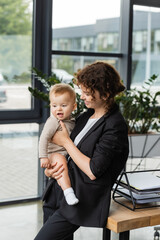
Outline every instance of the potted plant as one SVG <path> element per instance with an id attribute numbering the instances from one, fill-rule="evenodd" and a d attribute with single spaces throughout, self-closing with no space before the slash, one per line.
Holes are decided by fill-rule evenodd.
<path id="1" fill-rule="evenodd" d="M 150 79 L 146 80 L 142 86 L 142 90 L 138 90 L 135 88 L 128 90 L 126 90 L 115 98 L 120 107 L 120 109 L 125 119 L 128 126 L 129 139 L 130 145 L 130 154 L 128 154 L 132 157 L 138 157 L 142 158 L 159 154 L 160 156 L 160 151 L 158 145 L 159 140 L 160 142 L 160 135 L 156 133 L 160 132 L 160 104 L 158 107 L 158 98 L 160 95 L 160 91 L 153 93 L 151 90 L 151 88 L 157 79 L 158 75 L 151 75 Z M 156 152 L 152 153 L 154 149 Z"/>

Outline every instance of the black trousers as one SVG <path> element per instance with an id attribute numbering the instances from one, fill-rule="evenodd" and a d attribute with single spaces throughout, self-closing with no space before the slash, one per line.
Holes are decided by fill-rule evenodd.
<path id="1" fill-rule="evenodd" d="M 55 180 L 51 179 L 48 183 L 46 190 L 43 197 L 44 203 L 43 207 L 44 217 L 44 224 L 43 226 L 37 235 L 34 240 L 73 240 L 73 233 L 80 227 L 78 226 L 70 223 L 60 214 L 58 209 L 59 207 L 60 200 L 62 199 L 63 195 L 63 193 L 61 189 Z"/>
<path id="2" fill-rule="evenodd" d="M 73 239 L 73 233 L 80 227 L 70 223 L 65 219 L 64 219 L 62 215 L 61 216 L 58 210 L 50 217 L 49 218 L 43 226 L 35 238 L 35 240 L 69 240 Z"/>

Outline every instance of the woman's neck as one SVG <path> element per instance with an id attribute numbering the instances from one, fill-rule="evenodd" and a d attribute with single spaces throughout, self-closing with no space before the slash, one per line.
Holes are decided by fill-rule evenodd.
<path id="1" fill-rule="evenodd" d="M 106 112 L 106 109 L 95 109 L 95 111 L 91 117 L 89 118 L 92 119 L 101 118 L 105 113 L 106 115 L 107 110 Z"/>

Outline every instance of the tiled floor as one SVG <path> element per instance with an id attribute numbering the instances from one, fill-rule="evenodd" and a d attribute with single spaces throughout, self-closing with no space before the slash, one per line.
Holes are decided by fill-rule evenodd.
<path id="1" fill-rule="evenodd" d="M 10 206 L 0 207 L 0 240 L 13 240 L 11 239 L 20 240 L 33 240 L 37 232 L 38 232 L 42 225 L 42 208 L 41 201 L 36 202 L 12 205 Z M 100 229 L 86 228 L 80 228 L 75 234 L 74 240 L 82 240 L 84 239 L 89 240 L 101 240 L 102 234 L 102 230 Z"/>
<path id="2" fill-rule="evenodd" d="M 38 202 L 18 204 L 9 206 L 6 206 L 0 207 L 0 240 L 33 240 L 37 232 L 38 232 L 42 225 L 42 208 L 41 201 L 38 201 Z M 102 238 L 102 229 L 92 228 L 83 228 L 85 227 L 78 229 L 74 236 L 74 240 L 101 240 Z M 154 238 L 154 227 L 150 227 L 148 228 L 144 228 L 137 230 L 132 230 L 130 235 L 130 239 L 133 240 L 153 240 Z M 118 234 L 116 234 L 112 233 L 112 240 L 118 240 Z"/>
<path id="3" fill-rule="evenodd" d="M 2 207 L 0 207 L 0 239 L 3 240 L 9 240 L 13 239 L 18 240 L 32 240 L 34 237 L 37 231 L 39 230 L 42 223 L 42 218 L 41 205 L 40 201 L 35 203 L 27 203 L 8 206 Z"/>

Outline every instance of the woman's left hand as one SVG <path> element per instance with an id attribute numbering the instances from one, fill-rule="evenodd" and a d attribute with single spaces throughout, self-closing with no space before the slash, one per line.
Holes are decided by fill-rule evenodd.
<path id="1" fill-rule="evenodd" d="M 61 131 L 57 131 L 52 139 L 52 142 L 60 146 L 64 146 L 65 143 L 70 139 L 69 134 L 64 123 L 61 121 L 60 122 L 62 129 Z"/>

